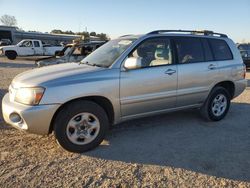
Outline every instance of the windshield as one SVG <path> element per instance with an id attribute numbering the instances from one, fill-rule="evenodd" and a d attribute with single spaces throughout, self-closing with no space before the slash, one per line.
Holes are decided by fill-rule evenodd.
<path id="1" fill-rule="evenodd" d="M 18 44 L 17 42 L 17 46 L 22 46 L 23 42 L 25 42 L 25 40 L 20 41 Z"/>
<path id="2" fill-rule="evenodd" d="M 116 40 L 112 40 L 100 47 L 96 50 L 81 61 L 83 63 L 85 63 L 103 67 L 107 67 L 111 66 L 118 57 L 137 39 L 114 39 Z"/>

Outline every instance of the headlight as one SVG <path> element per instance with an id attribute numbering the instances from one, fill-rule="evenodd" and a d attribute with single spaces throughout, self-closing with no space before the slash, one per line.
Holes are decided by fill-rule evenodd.
<path id="1" fill-rule="evenodd" d="M 31 105 L 35 105 L 39 104 L 40 100 L 41 100 L 44 93 L 45 89 L 41 87 L 36 87 L 32 88 L 21 88 L 17 89 L 17 90 L 14 101 L 24 104 Z"/>

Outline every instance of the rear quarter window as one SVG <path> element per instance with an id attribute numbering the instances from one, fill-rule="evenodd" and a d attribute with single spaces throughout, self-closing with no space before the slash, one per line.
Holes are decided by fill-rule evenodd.
<path id="1" fill-rule="evenodd" d="M 213 54 L 214 54 L 214 57 L 216 61 L 228 60 L 232 60 L 233 58 L 232 53 L 229 47 L 225 41 L 224 40 L 216 39 L 209 39 L 209 42 L 211 46 Z"/>

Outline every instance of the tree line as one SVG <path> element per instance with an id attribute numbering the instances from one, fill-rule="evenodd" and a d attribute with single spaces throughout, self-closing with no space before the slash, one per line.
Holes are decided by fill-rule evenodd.
<path id="1" fill-rule="evenodd" d="M 57 29 L 55 29 L 51 31 L 51 33 L 58 34 L 66 34 L 79 35 L 84 36 L 84 39 L 89 39 L 90 37 L 91 36 L 98 37 L 102 40 L 109 40 L 109 38 L 107 34 L 103 33 L 98 33 L 98 34 L 95 32 L 76 32 L 68 31 L 64 31 Z M 15 17 L 10 15 L 5 15 L 7 14 L 0 16 L 0 21 L 3 25 L 10 26 L 15 26 L 17 25 L 17 21 Z M 33 32 L 35 32 L 34 30 Z"/>
<path id="2" fill-rule="evenodd" d="M 51 31 L 51 33 L 56 34 L 64 34 L 79 35 L 84 36 L 84 39 L 89 39 L 91 36 L 98 37 L 102 40 L 109 40 L 109 38 L 107 34 L 103 33 L 97 33 L 93 31 L 94 32 L 84 32 L 86 31 L 80 32 L 64 31 L 57 29 L 55 29 Z"/>

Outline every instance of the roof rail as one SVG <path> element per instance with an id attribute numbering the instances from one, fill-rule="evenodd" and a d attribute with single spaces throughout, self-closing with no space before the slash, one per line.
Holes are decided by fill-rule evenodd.
<path id="1" fill-rule="evenodd" d="M 202 34 L 208 36 L 213 36 L 217 35 L 217 36 L 226 38 L 229 37 L 225 34 L 220 33 L 216 33 L 212 31 L 206 30 L 155 30 L 157 31 L 153 31 L 149 33 L 147 33 L 147 35 L 152 34 L 170 33 L 183 33 L 198 34 Z"/>

